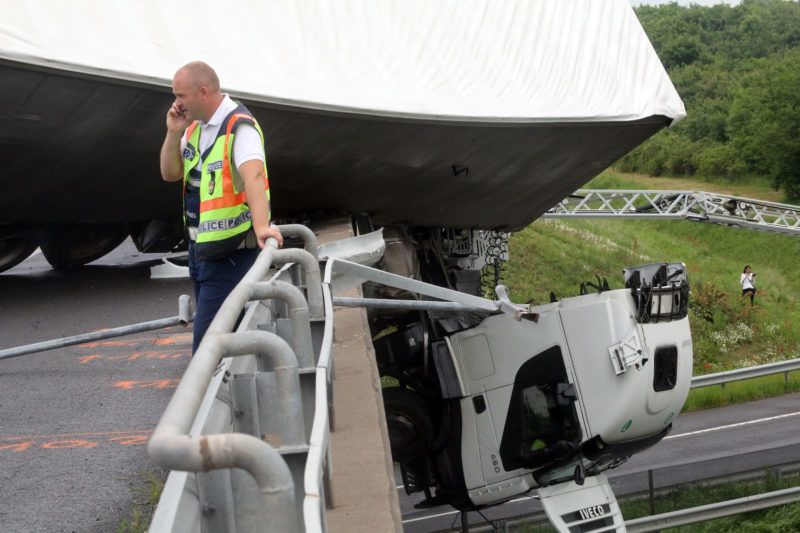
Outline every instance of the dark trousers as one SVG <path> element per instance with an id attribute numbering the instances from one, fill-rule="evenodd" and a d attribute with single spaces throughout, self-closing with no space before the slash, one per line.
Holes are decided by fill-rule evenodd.
<path id="1" fill-rule="evenodd" d="M 189 244 L 189 272 L 194 284 L 196 311 L 193 326 L 193 344 L 192 353 L 195 353 L 206 331 L 225 299 L 252 266 L 258 256 L 260 249 L 246 249 L 238 250 L 226 257 L 218 260 L 202 261 L 196 259 L 194 242 Z"/>

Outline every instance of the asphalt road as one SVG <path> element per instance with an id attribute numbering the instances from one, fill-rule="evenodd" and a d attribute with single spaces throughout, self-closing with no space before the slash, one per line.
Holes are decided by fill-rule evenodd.
<path id="1" fill-rule="evenodd" d="M 616 496 L 643 491 L 648 489 L 648 470 L 653 470 L 654 488 L 658 488 L 783 464 L 800 462 L 800 394 L 792 394 L 770 399 L 716 409 L 684 414 L 677 417 L 671 434 L 653 447 L 635 456 L 619 468 L 606 472 Z M 406 495 L 403 487 L 398 487 L 404 530 L 409 533 L 423 533 L 448 530 L 454 526 L 460 528 L 460 514 L 448 506 L 419 509 L 413 507 L 424 499 L 420 493 Z M 537 500 L 530 494 L 498 506 L 482 510 L 483 515 L 491 521 L 529 514 L 541 510 Z M 476 526 L 486 522 L 476 512 L 469 512 L 469 523 Z M 396 479 L 401 483 L 400 473 L 396 471 Z"/>
<path id="2" fill-rule="evenodd" d="M 144 489 L 148 472 L 160 473 L 146 456 L 146 443 L 190 358 L 192 329 L 178 326 L 168 329 L 0 360 L 0 532 L 114 532 Z M 149 267 L 158 256 L 139 254 L 129 241 L 120 248 L 93 264 L 69 272 L 52 271 L 40 253 L 0 276 L 0 349 L 177 315 L 179 294 L 192 294 L 189 279 L 150 280 Z"/>

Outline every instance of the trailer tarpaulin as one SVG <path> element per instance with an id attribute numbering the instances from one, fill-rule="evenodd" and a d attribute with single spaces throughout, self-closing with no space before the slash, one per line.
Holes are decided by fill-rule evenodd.
<path id="1" fill-rule="evenodd" d="M 103 0 L 2 0 L 3 16 L 0 20 L 0 58 L 57 69 L 168 86 L 176 68 L 198 58 L 214 66 L 228 92 L 252 100 L 357 114 L 477 122 L 522 122 L 629 121 L 658 114 L 678 121 L 686 111 L 627 0 L 396 0 L 356 0 L 336 2 L 325 0 L 241 0 L 223 3 L 202 0 L 143 1 Z"/>

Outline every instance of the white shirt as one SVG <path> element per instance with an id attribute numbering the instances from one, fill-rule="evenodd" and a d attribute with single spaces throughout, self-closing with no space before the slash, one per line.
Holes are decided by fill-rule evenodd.
<path id="1" fill-rule="evenodd" d="M 252 160 L 265 161 L 264 149 L 261 138 L 256 128 L 249 124 L 240 124 L 236 130 L 233 149 L 233 158 L 237 171 L 244 162 Z M 199 151 L 201 155 L 212 146 L 218 135 L 222 123 L 226 116 L 236 109 L 237 105 L 226 93 L 224 98 L 208 122 L 200 122 L 200 130 Z M 185 134 L 181 141 L 181 154 L 186 146 L 187 142 Z M 198 161 L 197 169 L 201 170 L 202 161 Z M 237 189 L 241 190 L 240 183 L 237 183 Z M 238 175 L 234 179 L 240 179 Z"/>
<path id="2" fill-rule="evenodd" d="M 755 287 L 753 278 L 754 274 L 752 273 L 747 274 L 743 272 L 740 277 L 740 281 L 743 290 L 750 289 L 754 289 Z"/>

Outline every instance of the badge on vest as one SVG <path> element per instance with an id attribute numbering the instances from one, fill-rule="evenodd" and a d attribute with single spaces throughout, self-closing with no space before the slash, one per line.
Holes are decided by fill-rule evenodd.
<path id="1" fill-rule="evenodd" d="M 208 195 L 213 195 L 215 188 L 216 172 L 212 172 L 211 175 L 211 179 L 209 182 Z"/>
<path id="2" fill-rule="evenodd" d="M 183 157 L 186 159 L 191 160 L 194 158 L 195 154 L 195 150 L 194 146 L 190 145 L 188 145 L 184 148 L 183 153 Z"/>

